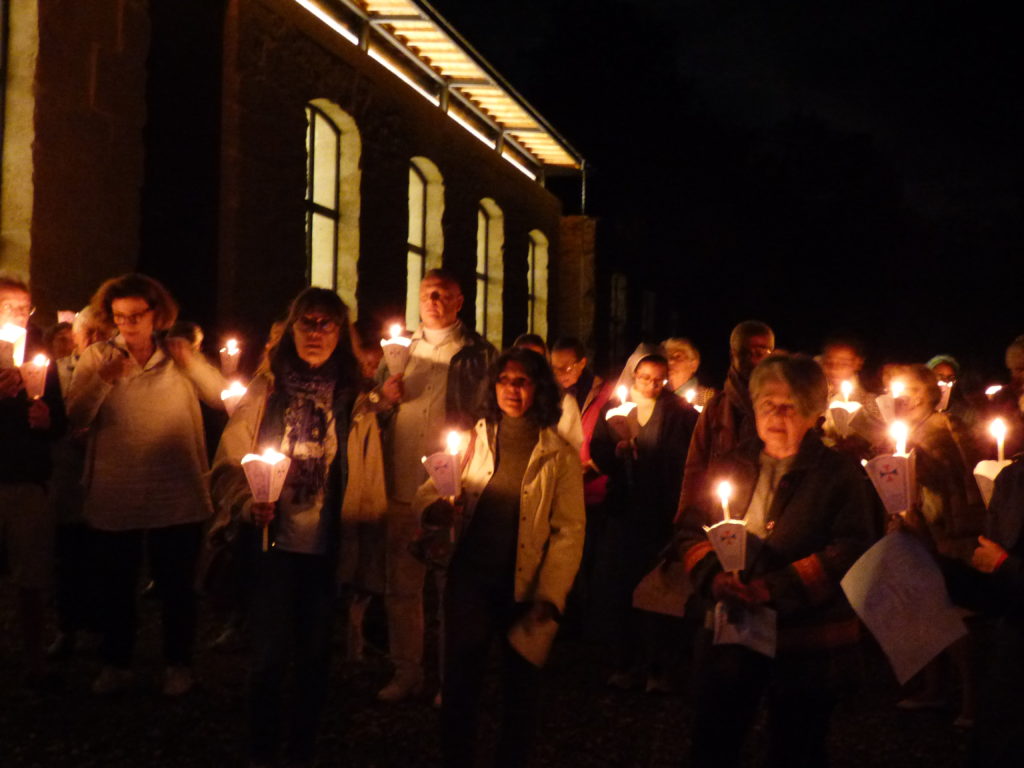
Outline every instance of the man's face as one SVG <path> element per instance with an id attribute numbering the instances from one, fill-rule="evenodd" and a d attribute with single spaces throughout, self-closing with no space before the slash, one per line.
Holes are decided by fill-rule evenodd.
<path id="1" fill-rule="evenodd" d="M 863 365 L 863 361 L 852 348 L 845 346 L 830 346 L 824 350 L 822 358 L 822 367 L 831 386 L 836 390 L 842 381 L 852 381 Z"/>
<path id="2" fill-rule="evenodd" d="M 773 338 L 768 335 L 754 335 L 746 338 L 741 344 L 739 349 L 731 350 L 732 366 L 737 369 L 742 376 L 748 377 L 756 366 L 770 355 L 774 348 Z"/>
<path id="3" fill-rule="evenodd" d="M 586 366 L 586 358 L 578 359 L 573 349 L 558 349 L 551 352 L 550 361 L 557 383 L 564 389 L 568 389 L 576 384 Z"/>
<path id="4" fill-rule="evenodd" d="M 464 298 L 460 288 L 456 285 L 439 278 L 429 277 L 422 281 L 420 288 L 420 314 L 423 325 L 428 329 L 435 330 L 446 328 L 454 324 L 462 307 Z"/>
<path id="5" fill-rule="evenodd" d="M 0 289 L 0 326 L 10 323 L 26 329 L 32 310 L 30 295 L 23 291 L 15 289 Z"/>

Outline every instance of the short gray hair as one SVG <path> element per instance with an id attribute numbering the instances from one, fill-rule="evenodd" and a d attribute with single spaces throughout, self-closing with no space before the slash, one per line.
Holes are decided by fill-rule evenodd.
<path id="1" fill-rule="evenodd" d="M 748 339 L 755 336 L 766 336 L 770 338 L 772 346 L 774 347 L 775 339 L 774 333 L 770 326 L 763 322 L 756 320 L 747 320 L 736 325 L 733 329 L 730 335 L 730 348 L 733 352 L 740 351 Z"/>
<path id="2" fill-rule="evenodd" d="M 756 366 L 751 375 L 749 386 L 752 398 L 755 402 L 765 384 L 771 381 L 779 381 L 785 383 L 789 388 L 800 412 L 805 417 L 821 415 L 825 411 L 828 401 L 828 384 L 824 372 L 818 363 L 809 356 L 798 354 L 773 354 Z"/>

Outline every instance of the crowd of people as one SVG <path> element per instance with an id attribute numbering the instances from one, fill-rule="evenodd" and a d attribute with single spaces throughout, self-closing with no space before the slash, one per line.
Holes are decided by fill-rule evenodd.
<path id="1" fill-rule="evenodd" d="M 459 320 L 464 298 L 457 278 L 437 268 L 420 283 L 420 326 L 401 337 L 408 356 L 398 371 L 371 333 L 360 334 L 337 293 L 316 287 L 303 290 L 270 329 L 261 361 L 228 415 L 225 373 L 205 358 L 199 327 L 178 321 L 177 302 L 157 280 L 135 273 L 107 280 L 73 321 L 36 329 L 30 288 L 18 278 L 0 277 L 0 328 L 25 329 L 28 342 L 0 341 L 0 541 L 16 592 L 27 685 L 38 684 L 71 657 L 83 632 L 99 635 L 101 664 L 91 690 L 101 697 L 138 689 L 133 663 L 139 597 L 147 592 L 160 602 L 165 696 L 186 696 L 197 682 L 193 666 L 200 599 L 210 600 L 224 620 L 224 636 L 245 632 L 249 671 L 247 760 L 254 766 L 314 764 L 336 625 L 344 618 L 348 660 L 362 660 L 367 606 L 382 601 L 392 676 L 376 695 L 384 705 L 420 696 L 438 708 L 444 765 L 476 765 L 479 717 L 492 648 L 500 649 L 502 705 L 494 765 L 527 765 L 543 704 L 543 670 L 559 630 L 607 648 L 609 687 L 671 694 L 692 680 L 694 766 L 738 766 L 745 733 L 765 706 L 770 736 L 767 765 L 826 766 L 828 725 L 837 703 L 858 686 L 866 632 L 839 584 L 852 565 L 886 533 L 910 534 L 930 551 L 971 630 L 916 676 L 898 707 L 936 709 L 959 693 L 958 727 L 973 729 L 968 763 L 988 766 L 1022 753 L 1019 687 L 1024 684 L 1024 460 L 1024 335 L 1007 348 L 1008 384 L 984 392 L 950 355 L 883 366 L 878 393 L 862 377 L 866 350 L 853 336 L 829 337 L 816 357 L 778 350 L 772 327 L 756 320 L 739 323 L 729 338 L 730 369 L 720 389 L 701 383 L 699 349 L 684 337 L 639 346 L 614 378 L 598 375 L 579 339 L 525 335 L 501 352 Z M 884 507 L 863 465 L 894 450 L 887 422 L 903 419 L 914 463 L 912 503 L 895 512 Z M 739 566 L 726 568 L 707 533 L 724 515 L 745 521 L 746 548 Z M 971 472 L 980 460 L 997 458 L 987 426 L 997 416 L 1007 425 L 1004 461 L 988 503 Z M 290 460 L 278 495 L 256 493 L 245 463 L 270 451 Z M 438 659 L 425 658 L 425 591 L 432 581 L 439 596 Z M 51 359 L 41 391 L 30 391 L 23 362 L 40 351 Z M 743 633 L 767 620 L 771 651 Z M 425 458 L 447 452 L 448 477 Z"/>

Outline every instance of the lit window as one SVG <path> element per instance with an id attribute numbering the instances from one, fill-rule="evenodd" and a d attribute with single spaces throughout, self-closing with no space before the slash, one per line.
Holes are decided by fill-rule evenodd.
<path id="1" fill-rule="evenodd" d="M 407 271 L 406 327 L 416 327 L 419 322 L 419 286 L 424 274 L 431 269 L 440 267 L 442 263 L 443 245 L 442 221 L 444 202 L 443 180 L 437 167 L 427 158 L 413 157 L 409 165 Z"/>
<path id="2" fill-rule="evenodd" d="M 528 244 L 528 331 L 547 339 L 548 332 L 548 241 L 544 234 L 537 229 L 529 233 Z"/>
<path id="3" fill-rule="evenodd" d="M 336 105 L 326 100 L 316 99 L 306 106 L 307 127 L 306 138 L 307 162 L 305 209 L 306 213 L 306 275 L 308 284 L 335 290 L 348 306 L 354 319 L 357 313 L 356 292 L 358 279 L 360 184 L 359 158 L 361 141 L 353 119 Z"/>
<path id="4" fill-rule="evenodd" d="M 499 349 L 503 347 L 503 298 L 504 276 L 503 251 L 504 243 L 504 225 L 502 211 L 493 200 L 487 198 L 482 200 L 477 210 L 477 249 L 475 317 L 476 331 Z"/>

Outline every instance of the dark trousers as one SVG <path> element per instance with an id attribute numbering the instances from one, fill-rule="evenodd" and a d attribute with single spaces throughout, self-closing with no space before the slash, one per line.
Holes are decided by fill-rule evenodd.
<path id="1" fill-rule="evenodd" d="M 145 546 L 162 611 L 163 657 L 170 666 L 190 665 L 195 642 L 197 615 L 197 598 L 194 587 L 196 564 L 201 538 L 201 523 L 192 523 L 161 528 L 112 532 L 92 529 L 93 557 L 99 621 L 103 637 L 100 653 L 105 664 L 126 668 L 131 664 L 135 643 L 137 616 L 137 589 Z"/>
<path id="2" fill-rule="evenodd" d="M 69 634 L 82 629 L 97 629 L 94 599 L 95 589 L 92 583 L 94 569 L 90 558 L 90 530 L 84 522 L 58 523 L 55 540 L 56 567 L 55 578 L 55 598 L 58 628 L 63 633 Z"/>
<path id="3" fill-rule="evenodd" d="M 691 762 L 695 768 L 735 768 L 739 766 L 744 737 L 753 723 L 763 695 L 768 709 L 769 747 L 766 764 L 772 768 L 816 768 L 828 765 L 827 740 L 829 723 L 837 697 L 822 672 L 828 665 L 811 659 L 781 657 L 773 660 L 739 645 L 711 645 L 711 632 L 701 633 L 696 661 L 695 696 L 696 709 L 694 722 Z"/>
<path id="4" fill-rule="evenodd" d="M 526 607 L 513 601 L 512 573 L 496 578 L 487 578 L 471 567 L 461 564 L 456 556 L 448 575 L 444 595 L 444 670 L 441 722 L 442 749 L 445 765 L 451 768 L 467 768 L 474 765 L 478 734 L 479 709 L 491 648 L 496 639 L 500 640 L 502 655 L 502 692 L 503 706 L 495 766 L 521 766 L 527 763 L 535 732 L 540 688 L 540 670 L 533 666 L 512 649 L 505 638 L 510 628 Z"/>
<path id="5" fill-rule="evenodd" d="M 250 601 L 251 659 L 249 703 L 249 752 L 253 763 L 272 763 L 277 759 L 287 714 L 287 748 L 289 761 L 308 764 L 313 761 L 320 718 L 327 697 L 334 607 L 334 559 L 326 556 L 293 553 L 273 549 L 267 553 L 258 553 L 254 567 L 253 588 Z M 294 687 L 288 708 L 283 707 L 285 674 L 290 663 L 294 663 Z"/>

